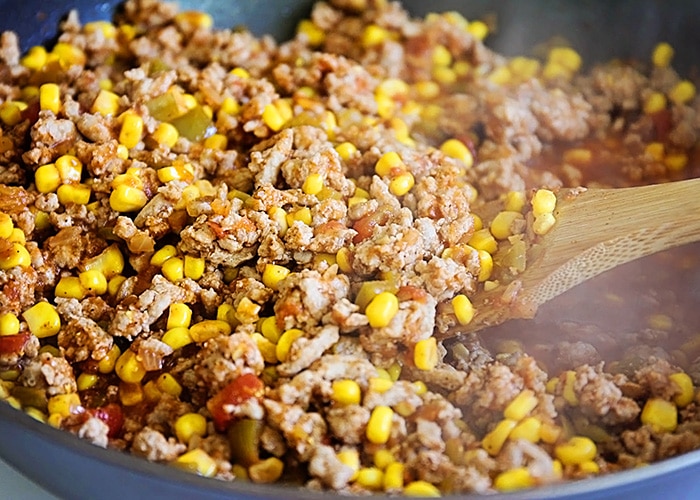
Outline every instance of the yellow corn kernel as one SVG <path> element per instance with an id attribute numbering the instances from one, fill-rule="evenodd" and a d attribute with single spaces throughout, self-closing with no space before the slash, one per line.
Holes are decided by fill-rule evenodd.
<path id="1" fill-rule="evenodd" d="M 370 325 L 374 328 L 378 328 L 387 327 L 398 311 L 399 307 L 399 301 L 395 294 L 388 292 L 381 292 L 374 297 L 365 308 L 365 314 L 366 314 Z"/>
<path id="2" fill-rule="evenodd" d="M 553 424 L 552 424 L 546 422 L 541 424 L 539 432 L 540 438 L 543 442 L 550 444 L 556 443 L 559 439 L 562 433 L 562 428 Z"/>
<path id="3" fill-rule="evenodd" d="M 187 304 L 178 302 L 179 303 L 174 303 L 169 306 L 169 311 L 166 326 L 167 330 L 178 327 L 189 327 L 190 325 L 192 314 L 192 310 Z"/>
<path id="4" fill-rule="evenodd" d="M 141 140 L 144 128 L 144 123 L 142 117 L 133 112 L 128 112 L 123 115 L 123 120 L 119 136 L 119 143 L 130 149 L 134 148 Z"/>
<path id="5" fill-rule="evenodd" d="M 547 80 L 561 79 L 570 80 L 572 77 L 572 72 L 561 64 L 551 61 L 547 62 L 542 71 L 542 77 Z"/>
<path id="6" fill-rule="evenodd" d="M 79 274 L 79 281 L 81 286 L 89 293 L 100 295 L 106 293 L 108 284 L 106 278 L 102 272 L 96 269 L 87 270 Z"/>
<path id="7" fill-rule="evenodd" d="M 176 144 L 179 138 L 179 132 L 176 127 L 171 124 L 166 122 L 162 122 L 155 129 L 151 136 L 158 144 L 171 148 Z"/>
<path id="8" fill-rule="evenodd" d="M 660 42 L 654 47 L 651 58 L 652 62 L 656 67 L 661 68 L 665 68 L 669 66 L 674 54 L 674 50 L 671 45 L 665 42 Z"/>
<path id="9" fill-rule="evenodd" d="M 548 54 L 548 61 L 562 66 L 571 72 L 575 72 L 580 69 L 582 62 L 581 56 L 573 49 L 568 47 L 553 47 Z"/>
<path id="10" fill-rule="evenodd" d="M 394 412 L 390 407 L 381 405 L 374 408 L 371 413 L 366 430 L 366 437 L 371 443 L 378 444 L 383 444 L 387 442 L 391 434 L 392 425 Z"/>
<path id="11" fill-rule="evenodd" d="M 660 398 L 649 398 L 645 404 L 640 417 L 643 424 L 651 427 L 656 432 L 671 432 L 676 429 L 678 422 L 678 413 L 676 405 L 672 402 L 664 400 Z"/>
<path id="12" fill-rule="evenodd" d="M 22 115 L 20 107 L 18 103 L 10 101 L 5 101 L 0 107 L 0 118 L 2 122 L 9 126 L 13 126 L 16 125 L 22 121 Z"/>
<path id="13" fill-rule="evenodd" d="M 321 174 L 313 173 L 308 176 L 305 180 L 302 186 L 302 191 L 307 194 L 314 195 L 318 194 L 323 188 L 324 184 L 324 179 Z"/>
<path id="14" fill-rule="evenodd" d="M 120 289 L 121 285 L 128 279 L 124 276 L 118 275 L 113 277 L 109 281 L 107 290 L 109 295 L 113 297 L 117 295 Z"/>
<path id="15" fill-rule="evenodd" d="M 117 157 L 123 160 L 125 160 L 129 158 L 129 152 L 127 147 L 122 144 L 119 144 L 117 148 Z"/>
<path id="16" fill-rule="evenodd" d="M 690 376 L 683 372 L 677 372 L 669 376 L 669 379 L 678 386 L 679 390 L 674 397 L 673 401 L 678 407 L 683 408 L 693 401 L 695 394 L 693 382 Z M 0 318 L 0 332 L 2 328 L 2 318 Z"/>
<path id="17" fill-rule="evenodd" d="M 8 312 L 0 315 L 0 336 L 9 335 L 15 335 L 19 333 L 20 327 L 20 322 L 18 317 L 14 313 Z"/>
<path id="18" fill-rule="evenodd" d="M 124 268 L 124 258 L 117 244 L 113 244 L 101 253 L 85 262 L 83 266 L 86 271 L 93 270 L 100 271 L 108 280 L 120 274 Z"/>
<path id="19" fill-rule="evenodd" d="M 145 193 L 141 190 L 124 184 L 119 184 L 112 192 L 109 199 L 110 207 L 117 212 L 131 212 L 139 210 L 149 201 Z"/>
<path id="20" fill-rule="evenodd" d="M 0 238 L 6 239 L 10 238 L 14 229 L 14 223 L 11 217 L 7 214 L 3 212 L 0 212 Z"/>
<path id="21" fill-rule="evenodd" d="M 393 178 L 392 178 L 389 184 L 389 191 L 396 196 L 403 196 L 409 192 L 413 187 L 415 183 L 415 180 L 413 176 L 410 172 L 403 172 Z"/>
<path id="22" fill-rule="evenodd" d="M 585 165 L 590 163 L 592 159 L 592 150 L 585 148 L 573 148 L 565 151 L 563 157 L 564 162 L 572 164 Z"/>
<path id="23" fill-rule="evenodd" d="M 667 103 L 666 97 L 663 93 L 659 92 L 653 92 L 648 96 L 644 102 L 643 106 L 643 110 L 645 114 L 649 115 L 654 114 L 666 109 Z"/>
<path id="24" fill-rule="evenodd" d="M 575 390 L 576 374 L 573 370 L 569 370 L 565 372 L 564 387 L 562 393 L 562 397 L 572 406 L 577 406 L 579 403 L 578 397 Z"/>
<path id="25" fill-rule="evenodd" d="M 287 214 L 287 225 L 290 226 L 296 221 L 300 221 L 307 225 L 311 225 L 312 221 L 311 210 L 307 207 L 302 207 L 291 213 Z"/>
<path id="26" fill-rule="evenodd" d="M 175 350 L 179 349 L 194 342 L 192 336 L 190 335 L 189 328 L 184 326 L 182 327 L 175 327 L 167 330 L 161 339 L 162 343 L 163 342 Z"/>
<path id="27" fill-rule="evenodd" d="M 42 46 L 37 45 L 30 48 L 25 56 L 21 58 L 20 63 L 24 66 L 30 69 L 35 70 L 39 70 L 46 64 L 47 60 L 47 53 L 46 49 Z"/>
<path id="28" fill-rule="evenodd" d="M 339 249 L 335 257 L 339 268 L 343 273 L 348 274 L 353 272 L 352 264 L 352 254 L 349 248 L 345 247 Z"/>
<path id="29" fill-rule="evenodd" d="M 355 473 L 351 478 L 351 480 L 355 480 L 358 472 L 360 468 L 360 460 L 358 451 L 355 449 L 348 449 L 346 450 L 342 450 L 336 453 L 338 460 L 343 464 L 351 468 Z"/>
<path id="30" fill-rule="evenodd" d="M 663 161 L 665 166 L 672 171 L 678 171 L 682 170 L 687 166 L 688 162 L 688 155 L 683 152 L 674 152 L 666 155 Z"/>
<path id="31" fill-rule="evenodd" d="M 219 320 L 204 320 L 189 327 L 189 334 L 194 342 L 200 343 L 213 338 L 221 336 L 228 336 L 231 332 L 231 326 L 228 322 Z"/>
<path id="32" fill-rule="evenodd" d="M 95 386 L 99 378 L 97 375 L 85 372 L 83 372 L 78 376 L 77 381 L 77 387 L 78 391 L 83 391 L 88 390 Z"/>
<path id="33" fill-rule="evenodd" d="M 231 97 L 226 97 L 222 102 L 219 111 L 228 115 L 233 116 L 237 115 L 240 111 L 240 105 L 236 100 Z"/>
<path id="34" fill-rule="evenodd" d="M 511 491 L 533 487 L 536 483 L 529 471 L 526 467 L 519 467 L 499 473 L 494 480 L 494 488 L 500 491 Z"/>
<path id="35" fill-rule="evenodd" d="M 266 264 L 262 276 L 262 280 L 265 285 L 266 286 L 274 290 L 278 289 L 280 283 L 289 275 L 291 271 L 286 267 L 274 264 Z"/>
<path id="36" fill-rule="evenodd" d="M 574 465 L 593 460 L 597 453 L 597 448 L 595 443 L 589 438 L 581 436 L 574 436 L 567 442 L 556 446 L 554 450 L 555 457 L 565 465 Z"/>
<path id="37" fill-rule="evenodd" d="M 537 398 L 532 390 L 525 389 L 508 404 L 504 411 L 504 417 L 511 420 L 519 421 L 526 417 L 538 404 Z"/>
<path id="38" fill-rule="evenodd" d="M 26 267 L 31 267 L 31 256 L 25 246 L 18 242 L 13 242 L 11 248 L 7 250 L 5 250 L 0 258 L 0 270 L 8 270 L 17 266 Z"/>
<path id="39" fill-rule="evenodd" d="M 513 76 L 508 66 L 501 66 L 496 68 L 489 74 L 488 79 L 491 82 L 497 85 L 505 85 L 509 83 L 513 80 Z"/>
<path id="40" fill-rule="evenodd" d="M 474 232 L 467 244 L 477 250 L 483 250 L 491 254 L 495 253 L 498 248 L 498 243 L 487 227 Z"/>
<path id="41" fill-rule="evenodd" d="M 509 439 L 513 440 L 520 439 L 524 439 L 533 443 L 540 441 L 540 431 L 543 423 L 535 417 L 528 417 L 519 422 L 509 435 Z"/>
<path id="42" fill-rule="evenodd" d="M 85 65 L 86 57 L 83 51 L 78 47 L 68 43 L 60 42 L 55 44 L 52 50 L 51 55 L 59 57 L 58 59 L 64 67 L 69 67 L 73 65 Z"/>
<path id="43" fill-rule="evenodd" d="M 188 110 L 194 109 L 199 104 L 195 96 L 191 94 L 187 93 L 181 95 L 182 103 L 184 107 Z"/>
<path id="44" fill-rule="evenodd" d="M 377 113 L 380 117 L 385 119 L 389 119 L 393 116 L 396 105 L 393 100 L 391 96 L 384 94 L 376 94 L 375 99 L 377 106 Z"/>
<path id="45" fill-rule="evenodd" d="M 91 194 L 91 186 L 84 184 L 62 184 L 57 189 L 57 196 L 60 203 L 64 205 L 71 203 L 78 205 L 87 205 L 89 202 Z"/>
<path id="46" fill-rule="evenodd" d="M 439 489 L 434 485 L 426 481 L 422 480 L 417 480 L 411 482 L 404 487 L 403 491 L 403 495 L 407 496 L 416 497 L 440 497 L 441 495 Z"/>
<path id="47" fill-rule="evenodd" d="M 61 107 L 60 94 L 60 90 L 58 85 L 54 83 L 45 83 L 40 86 L 39 95 L 40 109 L 52 111 L 57 116 Z"/>
<path id="48" fill-rule="evenodd" d="M 47 164 L 38 167 L 35 173 L 35 183 L 38 191 L 42 193 L 50 193 L 56 191 L 61 184 L 61 178 L 58 170 L 54 164 Z"/>
<path id="49" fill-rule="evenodd" d="M 187 31 L 198 29 L 208 30 L 212 28 L 214 22 L 212 16 L 202 11 L 189 10 L 180 12 L 175 16 L 174 20 L 180 29 Z"/>
<path id="50" fill-rule="evenodd" d="M 161 271 L 164 277 L 166 277 L 171 282 L 175 283 L 183 279 L 185 275 L 184 272 L 184 262 L 182 258 L 178 257 L 172 257 L 163 263 L 161 267 Z"/>
<path id="51" fill-rule="evenodd" d="M 332 384 L 332 400 L 337 403 L 343 405 L 360 404 L 361 398 L 361 389 L 359 385 L 356 381 L 348 379 L 343 379 L 339 380 L 335 380 Z"/>
<path id="52" fill-rule="evenodd" d="M 522 80 L 528 80 L 536 76 L 540 69 L 540 63 L 537 59 L 519 56 L 509 60 L 509 67 L 514 76 L 515 76 Z"/>
<path id="53" fill-rule="evenodd" d="M 270 341 L 261 334 L 256 332 L 251 335 L 251 337 L 255 342 L 262 356 L 265 363 L 272 364 L 277 364 L 278 360 L 276 354 L 276 345 Z"/>
<path id="54" fill-rule="evenodd" d="M 444 85 L 449 85 L 457 81 L 457 74 L 451 68 L 445 67 L 434 67 L 431 73 L 432 78 L 437 82 Z"/>
<path id="55" fill-rule="evenodd" d="M 401 490 L 404 486 L 404 473 L 405 465 L 399 462 L 393 462 L 388 464 L 384 472 L 383 485 L 384 490 L 388 492 Z"/>
<path id="56" fill-rule="evenodd" d="M 289 354 L 292 345 L 296 340 L 304 335 L 304 332 L 302 330 L 293 328 L 285 331 L 280 337 L 276 345 L 276 351 L 277 359 L 281 362 L 285 362 Z"/>
<path id="57" fill-rule="evenodd" d="M 21 245 L 26 245 L 26 236 L 24 232 L 19 228 L 13 228 L 11 233 L 7 240 L 9 242 L 19 243 Z"/>
<path id="58" fill-rule="evenodd" d="M 168 260 L 176 256 L 177 256 L 178 252 L 175 246 L 169 244 L 163 246 L 153 254 L 150 260 L 150 263 L 155 266 L 161 266 Z"/>
<path id="59" fill-rule="evenodd" d="M 61 322 L 60 317 L 54 306 L 47 302 L 43 301 L 37 303 L 22 313 L 22 316 L 26 322 L 31 333 L 39 338 L 43 338 L 50 337 L 57 334 L 61 327 Z"/>
<path id="60" fill-rule="evenodd" d="M 236 310 L 232 304 L 228 303 L 221 303 L 217 309 L 217 315 L 216 320 L 227 321 L 230 325 L 235 318 Z"/>
<path id="61" fill-rule="evenodd" d="M 254 464 L 249 467 L 248 472 L 248 476 L 253 482 L 260 483 L 274 483 L 280 478 L 284 470 L 284 462 L 276 457 L 270 457 Z"/>
<path id="62" fill-rule="evenodd" d="M 437 341 L 435 337 L 429 337 L 429 338 L 418 341 L 414 348 L 414 363 L 417 368 L 421 370 L 431 370 L 435 368 L 439 361 L 439 355 L 437 347 Z"/>
<path id="63" fill-rule="evenodd" d="M 546 213 L 535 217 L 532 227 L 535 234 L 540 235 L 544 235 L 548 233 L 556 223 L 556 219 L 552 213 Z"/>
<path id="64" fill-rule="evenodd" d="M 545 386 L 547 394 L 554 394 L 558 385 L 559 381 L 559 377 L 552 377 L 546 382 L 546 386 Z"/>
<path id="65" fill-rule="evenodd" d="M 47 418 L 45 414 L 40 410 L 36 408 L 32 407 L 27 407 L 23 409 L 25 410 L 24 411 L 27 415 L 36 420 L 43 423 L 47 423 Z"/>
<path id="66" fill-rule="evenodd" d="M 96 97 L 90 109 L 90 113 L 98 113 L 104 116 L 113 116 L 117 114 L 119 110 L 119 102 L 120 96 L 108 90 L 102 89 Z"/>
<path id="67" fill-rule="evenodd" d="M 550 190 L 544 189 L 540 189 L 535 192 L 532 198 L 531 202 L 533 213 L 536 217 L 540 215 L 553 212 L 556 207 L 556 195 Z"/>
<path id="68" fill-rule="evenodd" d="M 96 21 L 92 22 L 88 22 L 83 26 L 85 33 L 90 33 L 101 32 L 104 37 L 108 39 L 116 37 L 117 33 L 117 28 L 111 23 L 107 21 Z"/>
<path id="69" fill-rule="evenodd" d="M 205 262 L 204 258 L 185 255 L 184 260 L 184 276 L 190 279 L 197 280 L 203 276 L 205 268 Z"/>
<path id="70" fill-rule="evenodd" d="M 394 362 L 386 370 L 389 375 L 390 379 L 395 382 L 396 381 L 400 378 L 401 370 L 402 372 L 402 367 L 400 363 L 396 362 Z"/>
<path id="71" fill-rule="evenodd" d="M 301 34 L 305 36 L 310 47 L 319 47 L 325 40 L 325 32 L 308 19 L 302 19 L 297 26 L 297 34 Z"/>
<path id="72" fill-rule="evenodd" d="M 580 472 L 587 474 L 597 474 L 600 472 L 600 468 L 598 464 L 593 460 L 589 460 L 578 464 L 578 468 Z"/>
<path id="73" fill-rule="evenodd" d="M 370 24 L 365 27 L 360 39 L 360 42 L 363 47 L 368 48 L 376 46 L 386 41 L 390 38 L 390 33 L 385 29 L 375 24 Z"/>
<path id="74" fill-rule="evenodd" d="M 478 278 L 478 282 L 485 282 L 490 278 L 493 271 L 494 264 L 492 255 L 488 252 L 484 250 L 478 250 L 478 257 L 480 262 L 480 266 Z"/>
<path id="75" fill-rule="evenodd" d="M 396 462 L 396 459 L 391 451 L 384 449 L 379 449 L 374 453 L 373 460 L 375 466 L 381 470 L 385 470 L 389 465 Z"/>
<path id="76" fill-rule="evenodd" d="M 433 50 L 432 55 L 432 63 L 437 66 L 449 66 L 452 64 L 453 60 L 452 54 L 450 52 L 448 48 L 443 45 L 436 45 Z"/>
<path id="77" fill-rule="evenodd" d="M 65 183 L 76 183 L 80 182 L 82 174 L 82 163 L 79 159 L 72 155 L 62 155 L 56 160 L 55 165 L 61 179 Z"/>
<path id="78" fill-rule="evenodd" d="M 115 368 L 117 360 L 121 357 L 121 351 L 117 345 L 113 345 L 107 353 L 104 358 L 99 361 L 97 367 L 98 371 L 103 374 L 108 374 L 112 372 Z"/>
<path id="79" fill-rule="evenodd" d="M 335 150 L 344 161 L 347 161 L 354 157 L 358 152 L 358 151 L 355 145 L 349 142 L 343 142 L 335 147 Z"/>
<path id="80" fill-rule="evenodd" d="M 516 421 L 508 419 L 504 419 L 497 424 L 492 431 L 485 435 L 481 442 L 482 446 L 490 455 L 494 456 L 498 454 L 502 448 L 512 430 L 516 427 L 517 423 Z"/>
<path id="81" fill-rule="evenodd" d="M 426 100 L 433 99 L 439 96 L 440 92 L 440 88 L 437 83 L 429 80 L 424 81 L 419 81 L 414 84 L 414 88 L 419 97 Z"/>
<path id="82" fill-rule="evenodd" d="M 190 471 L 192 471 L 203 477 L 212 477 L 216 474 L 217 466 L 215 460 L 201 448 L 197 448 L 183 454 L 176 459 L 176 463 Z"/>
<path id="83" fill-rule="evenodd" d="M 162 373 L 156 380 L 156 385 L 159 390 L 172 396 L 178 398 L 182 392 L 182 387 L 178 381 L 169 373 Z"/>
<path id="84" fill-rule="evenodd" d="M 260 324 L 260 330 L 263 336 L 269 340 L 273 343 L 278 343 L 280 337 L 283 333 L 277 324 L 275 316 L 270 316 L 262 320 Z"/>
<path id="85" fill-rule="evenodd" d="M 384 154 L 375 164 L 375 173 L 382 177 L 391 176 L 392 172 L 405 170 L 405 165 L 398 154 L 398 153 L 392 151 Z"/>
<path id="86" fill-rule="evenodd" d="M 361 467 L 358 471 L 355 481 L 358 485 L 368 489 L 375 490 L 381 489 L 383 485 L 383 471 L 375 467 Z"/>
<path id="87" fill-rule="evenodd" d="M 514 234 L 514 225 L 517 225 L 519 221 L 524 221 L 524 217 L 520 212 L 510 211 L 500 211 L 494 218 L 490 225 L 490 232 L 496 239 L 503 240 Z"/>
<path id="88" fill-rule="evenodd" d="M 511 191 L 506 194 L 505 201 L 505 210 L 507 211 L 522 212 L 525 205 L 526 201 L 525 193 L 521 191 Z"/>
<path id="89" fill-rule="evenodd" d="M 271 130 L 276 132 L 282 129 L 285 123 L 285 121 L 280 111 L 274 104 L 270 103 L 271 104 L 266 105 L 263 111 L 262 116 L 263 121 Z"/>
<path id="90" fill-rule="evenodd" d="M 48 412 L 51 414 L 58 414 L 63 417 L 67 417 L 78 410 L 81 404 L 80 397 L 75 393 L 69 393 L 67 394 L 61 394 L 51 397 L 48 401 Z"/>
<path id="91" fill-rule="evenodd" d="M 175 422 L 174 427 L 175 434 L 180 442 L 187 444 L 193 436 L 205 437 L 207 430 L 207 422 L 205 417 L 197 413 L 186 413 L 178 418 Z"/>
<path id="92" fill-rule="evenodd" d="M 119 399 L 123 406 L 128 407 L 137 405 L 143 401 L 145 397 L 143 387 L 138 383 L 127 383 L 122 381 L 119 385 Z"/>
<path id="93" fill-rule="evenodd" d="M 489 33 L 489 28 L 487 24 L 482 21 L 478 20 L 470 21 L 467 28 L 468 32 L 478 40 L 484 40 Z"/>
<path id="94" fill-rule="evenodd" d="M 227 149 L 228 145 L 228 139 L 225 135 L 216 133 L 205 139 L 204 143 L 204 147 L 209 149 L 213 149 L 223 151 Z"/>
<path id="95" fill-rule="evenodd" d="M 139 360 L 136 353 L 129 349 L 127 349 L 117 360 L 114 369 L 118 377 L 124 382 L 134 384 L 141 382 L 147 372 Z"/>

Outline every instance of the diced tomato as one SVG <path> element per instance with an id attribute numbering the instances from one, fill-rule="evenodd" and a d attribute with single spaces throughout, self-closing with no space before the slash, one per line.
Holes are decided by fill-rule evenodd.
<path id="1" fill-rule="evenodd" d="M 27 332 L 17 334 L 0 336 L 0 354 L 19 354 L 23 353 L 25 347 L 31 335 Z"/>
<path id="2" fill-rule="evenodd" d="M 115 403 L 110 403 L 101 407 L 89 410 L 92 415 L 106 423 L 109 428 L 108 437 L 113 438 L 117 437 L 121 431 L 124 421 L 124 414 L 121 406 Z"/>
<path id="3" fill-rule="evenodd" d="M 397 297 L 398 297 L 400 301 L 406 301 L 411 300 L 420 302 L 425 303 L 427 299 L 427 292 L 420 288 L 410 285 L 406 285 L 400 287 L 397 293 Z"/>
<path id="4" fill-rule="evenodd" d="M 265 386 L 261 379 L 254 374 L 248 373 L 240 376 L 231 382 L 207 402 L 207 407 L 212 415 L 216 429 L 224 432 L 234 417 L 224 408 L 228 405 L 239 405 L 251 398 L 259 398 L 263 396 Z"/>

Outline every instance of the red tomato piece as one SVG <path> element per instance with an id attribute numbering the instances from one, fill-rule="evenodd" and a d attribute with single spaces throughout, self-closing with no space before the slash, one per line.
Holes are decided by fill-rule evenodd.
<path id="1" fill-rule="evenodd" d="M 29 332 L 25 332 L 17 334 L 0 336 L 0 354 L 22 354 L 30 336 Z"/>
<path id="2" fill-rule="evenodd" d="M 224 431 L 235 417 L 226 410 L 226 405 L 239 405 L 251 398 L 259 398 L 263 395 L 265 386 L 261 379 L 254 374 L 248 373 L 240 376 L 231 382 L 207 402 L 207 407 L 212 415 L 215 426 L 219 431 Z"/>
<path id="3" fill-rule="evenodd" d="M 95 409 L 89 410 L 92 415 L 106 423 L 109 429 L 108 437 L 113 438 L 117 437 L 121 431 L 124 421 L 124 414 L 121 406 L 115 403 L 110 403 L 106 405 Z"/>

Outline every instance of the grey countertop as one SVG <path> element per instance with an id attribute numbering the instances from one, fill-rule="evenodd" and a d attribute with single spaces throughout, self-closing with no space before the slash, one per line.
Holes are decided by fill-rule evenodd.
<path id="1" fill-rule="evenodd" d="M 58 500 L 58 498 L 36 485 L 13 469 L 0 458 L 0 495 L 0 500 Z"/>

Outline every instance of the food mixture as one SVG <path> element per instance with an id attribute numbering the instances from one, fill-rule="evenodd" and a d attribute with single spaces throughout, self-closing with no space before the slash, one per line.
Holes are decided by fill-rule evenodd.
<path id="1" fill-rule="evenodd" d="M 700 447 L 698 337 L 697 296 L 681 297 L 683 287 L 668 285 L 698 270 L 698 251 L 662 254 L 644 262 L 661 277 L 635 272 L 636 282 L 602 286 L 585 315 L 586 298 L 570 298 L 568 321 L 517 322 L 501 333 L 444 337 L 473 321 L 478 293 L 508 287 L 528 265 L 527 247 L 556 225 L 556 188 L 563 186 L 625 186 L 698 175 L 699 100 L 693 83 L 673 70 L 673 48 L 661 40 L 646 62 L 587 64 L 573 47 L 549 45 L 537 56 L 504 57 L 483 44 L 493 26 L 446 11 L 415 20 L 397 3 L 380 0 L 332 0 L 317 3 L 292 40 L 282 43 L 241 30 L 217 30 L 210 16 L 153 0 L 128 0 L 114 21 L 81 23 L 75 11 L 66 18 L 55 46 L 21 52 L 16 34 L 4 32 L 0 42 L 0 399 L 37 419 L 95 443 L 220 480 L 302 484 L 314 489 L 433 496 L 450 493 L 515 490 L 634 468 Z M 606 310 L 625 320 L 596 326 L 591 319 Z M 636 301 L 642 312 L 631 316 L 627 302 Z"/>

